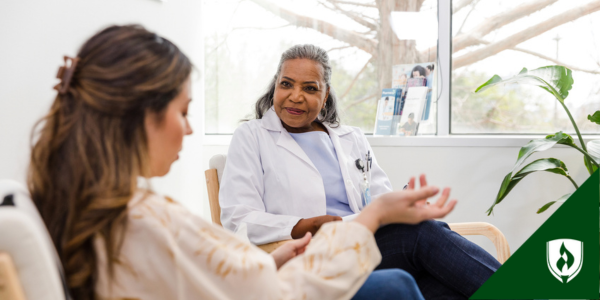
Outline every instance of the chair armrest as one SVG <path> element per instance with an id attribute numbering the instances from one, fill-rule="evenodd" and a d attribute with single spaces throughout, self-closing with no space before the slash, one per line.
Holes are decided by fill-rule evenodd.
<path id="1" fill-rule="evenodd" d="M 259 248 L 268 253 L 270 253 L 276 249 L 280 246 L 292 240 L 286 240 L 282 241 L 279 241 L 261 245 L 258 245 Z"/>
<path id="2" fill-rule="evenodd" d="M 495 246 L 497 253 L 497 258 L 499 262 L 503 264 L 510 256 L 510 251 L 508 243 L 506 239 L 500 230 L 491 224 L 484 222 L 470 222 L 468 223 L 452 223 L 448 224 L 451 229 L 461 235 L 482 235 L 490 239 Z"/>

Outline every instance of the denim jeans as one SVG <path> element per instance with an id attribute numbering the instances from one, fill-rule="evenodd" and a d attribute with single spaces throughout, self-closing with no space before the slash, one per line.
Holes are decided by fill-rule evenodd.
<path id="1" fill-rule="evenodd" d="M 353 300 L 394 300 L 398 299 L 407 300 L 424 300 L 413 277 L 405 271 L 398 269 L 388 269 L 384 270 L 377 270 L 373 272 L 352 299 Z"/>
<path id="2" fill-rule="evenodd" d="M 467 299 L 502 265 L 483 249 L 454 232 L 450 230 L 447 224 L 439 221 L 427 221 L 416 225 L 396 224 L 388 225 L 381 228 L 376 232 L 375 237 L 377 244 L 382 255 L 382 261 L 377 269 L 399 268 L 406 271 L 413 276 L 425 299 L 429 300 L 436 299 Z"/>

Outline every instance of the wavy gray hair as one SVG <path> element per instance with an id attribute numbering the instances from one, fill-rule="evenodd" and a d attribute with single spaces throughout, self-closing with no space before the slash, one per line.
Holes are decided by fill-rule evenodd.
<path id="1" fill-rule="evenodd" d="M 255 115 L 256 119 L 261 119 L 266 112 L 273 106 L 273 98 L 277 79 L 281 71 L 283 63 L 292 59 L 309 59 L 322 65 L 324 72 L 324 80 L 329 90 L 329 95 L 326 102 L 325 107 L 319 114 L 319 121 L 329 123 L 335 126 L 339 125 L 339 117 L 337 111 L 337 97 L 331 85 L 331 77 L 332 71 L 327 52 L 323 49 L 317 46 L 308 44 L 296 45 L 287 50 L 282 55 L 278 67 L 277 72 L 270 83 L 266 91 L 257 101 L 255 105 Z"/>

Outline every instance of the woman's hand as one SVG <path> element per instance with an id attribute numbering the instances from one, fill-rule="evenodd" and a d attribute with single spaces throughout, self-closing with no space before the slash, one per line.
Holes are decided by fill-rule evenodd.
<path id="1" fill-rule="evenodd" d="M 297 239 L 303 237 L 309 231 L 313 236 L 317 232 L 324 223 L 335 221 L 340 221 L 343 219 L 338 216 L 324 215 L 322 216 L 314 217 L 312 218 L 302 219 L 296 224 L 292 230 L 291 234 L 292 238 Z"/>
<path id="2" fill-rule="evenodd" d="M 312 235 L 310 232 L 307 232 L 303 238 L 295 240 L 290 241 L 285 243 L 270 253 L 274 260 L 278 269 L 288 261 L 294 257 L 303 253 L 311 239 Z"/>
<path id="3" fill-rule="evenodd" d="M 431 219 L 444 217 L 452 210 L 456 204 L 456 200 L 452 200 L 446 205 L 450 192 L 449 188 L 444 189 L 439 199 L 434 204 L 426 205 L 426 199 L 439 193 L 439 188 L 427 186 L 423 175 L 421 182 L 424 186 L 418 190 L 414 190 L 414 178 L 411 179 L 412 184 L 409 184 L 410 189 L 406 190 L 387 193 L 379 197 L 366 207 L 354 221 L 361 223 L 374 232 L 382 225 L 394 223 L 417 224 L 423 221 Z"/>

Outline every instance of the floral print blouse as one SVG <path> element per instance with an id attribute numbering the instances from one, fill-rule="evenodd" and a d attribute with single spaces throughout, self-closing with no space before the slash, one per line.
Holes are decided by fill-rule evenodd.
<path id="1" fill-rule="evenodd" d="M 138 192 L 128 204 L 127 223 L 118 257 L 113 263 L 113 273 L 110 277 L 103 237 L 95 237 L 95 248 L 99 265 L 96 292 L 99 299 L 252 299 L 266 300 L 271 299 L 349 299 L 353 296 L 380 261 L 381 257 L 372 233 L 363 225 L 353 222 L 335 222 L 325 224 L 312 240 L 304 253 L 290 260 L 278 270 L 272 257 L 265 252 L 222 228 L 212 224 L 193 214 L 179 204 L 155 194 Z"/>

